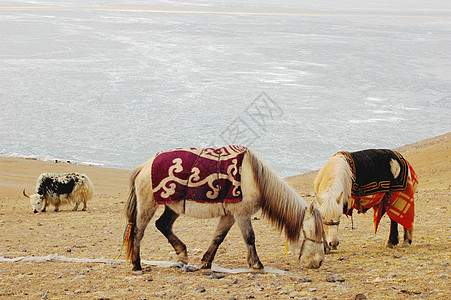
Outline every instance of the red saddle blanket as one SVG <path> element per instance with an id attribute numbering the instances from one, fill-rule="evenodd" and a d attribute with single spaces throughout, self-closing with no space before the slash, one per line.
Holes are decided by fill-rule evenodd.
<path id="1" fill-rule="evenodd" d="M 241 169 L 242 161 L 246 152 L 247 148 L 243 146 L 227 146 L 220 148 L 181 148 L 160 152 L 155 156 L 151 166 L 151 180 L 154 198 L 158 204 L 172 203 L 185 200 L 189 200 L 206 203 L 225 202 L 232 203 L 242 201 L 241 184 Z"/>
<path id="2" fill-rule="evenodd" d="M 408 229 L 413 230 L 414 214 L 414 196 L 418 183 L 418 178 L 412 166 L 399 153 L 389 150 L 365 150 L 352 153 L 340 152 L 346 156 L 355 176 L 355 180 L 352 192 L 352 201 L 353 205 L 347 213 L 347 215 L 352 214 L 352 209 L 356 209 L 360 213 L 364 213 L 371 208 L 375 211 L 373 220 L 375 232 L 376 232 L 381 219 L 386 212 L 390 218 Z M 390 171 L 389 161 L 392 157 L 400 163 L 401 169 L 398 179 L 394 179 Z M 359 154 L 361 159 L 356 155 L 352 154 Z M 365 177 L 363 181 L 361 177 Z"/>

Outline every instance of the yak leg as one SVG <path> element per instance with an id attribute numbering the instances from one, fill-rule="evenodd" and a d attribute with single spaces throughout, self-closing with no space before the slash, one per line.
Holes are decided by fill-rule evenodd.
<path id="1" fill-rule="evenodd" d="M 236 218 L 236 220 L 240 229 L 247 247 L 248 251 L 248 256 L 247 258 L 249 266 L 254 269 L 263 269 L 263 266 L 257 254 L 255 244 L 255 235 L 252 226 L 251 220 L 249 216 L 241 216 Z"/>
<path id="2" fill-rule="evenodd" d="M 398 224 L 396 221 L 392 220 L 391 219 L 390 232 L 389 239 L 386 245 L 388 248 L 392 248 L 399 243 L 398 232 Z"/>
<path id="3" fill-rule="evenodd" d="M 161 216 L 156 222 L 156 226 L 161 233 L 168 239 L 168 241 L 173 247 L 177 255 L 180 262 L 187 264 L 188 262 L 188 256 L 185 244 L 173 233 L 172 228 L 174 221 L 180 216 L 172 210 L 166 206 L 164 212 Z"/>
<path id="4" fill-rule="evenodd" d="M 43 202 L 43 209 L 42 207 L 41 212 L 45 212 L 48 205 L 48 201 L 44 199 Z"/>
<path id="5" fill-rule="evenodd" d="M 404 229 L 404 236 L 403 247 L 409 247 L 411 245 L 412 241 L 412 230 L 405 228 Z"/>
<path id="6" fill-rule="evenodd" d="M 211 265 L 216 253 L 218 248 L 225 238 L 230 229 L 235 222 L 234 216 L 222 216 L 220 219 L 215 232 L 214 237 L 208 249 L 203 256 L 202 260 L 202 264 L 201 269 L 210 269 Z"/>
<path id="7" fill-rule="evenodd" d="M 83 206 L 82 211 L 86 211 L 87 209 L 87 201 L 86 200 L 83 202 Z"/>
<path id="8" fill-rule="evenodd" d="M 78 210 L 79 202 L 76 202 L 76 203 L 73 209 L 71 210 L 76 211 Z"/>

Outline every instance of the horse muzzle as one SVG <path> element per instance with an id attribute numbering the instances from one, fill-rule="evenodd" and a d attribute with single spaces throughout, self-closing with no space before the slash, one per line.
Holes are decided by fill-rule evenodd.
<path id="1" fill-rule="evenodd" d="M 339 243 L 339 241 L 335 241 L 333 242 L 329 242 L 329 246 L 331 250 L 337 250 Z"/>

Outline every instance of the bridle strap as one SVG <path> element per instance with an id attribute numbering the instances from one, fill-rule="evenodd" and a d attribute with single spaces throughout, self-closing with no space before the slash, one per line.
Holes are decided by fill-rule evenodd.
<path id="1" fill-rule="evenodd" d="M 302 255 L 305 244 L 306 241 L 310 241 L 314 243 L 321 244 L 323 244 L 324 249 L 330 250 L 330 248 L 328 244 L 327 243 L 326 235 L 323 227 L 322 236 L 320 241 L 316 240 L 317 239 L 312 239 L 306 236 L 305 229 L 304 231 L 303 225 L 305 217 L 305 209 L 304 210 L 303 218 L 301 222 L 301 227 L 303 234 L 303 239 L 300 250 L 298 259 L 300 259 Z"/>
<path id="2" fill-rule="evenodd" d="M 340 223 L 340 219 L 339 221 L 335 221 L 325 222 L 323 220 L 323 224 L 326 225 L 332 226 L 335 225 L 339 225 Z"/>

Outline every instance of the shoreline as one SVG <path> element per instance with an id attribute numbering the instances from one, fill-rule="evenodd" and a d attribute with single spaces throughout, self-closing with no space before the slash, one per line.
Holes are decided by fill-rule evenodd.
<path id="1" fill-rule="evenodd" d="M 32 157 L 22 157 L 0 156 L 0 187 L 11 195 L 21 195 L 22 188 L 34 189 L 38 177 L 41 173 L 48 172 L 56 173 L 73 172 L 84 173 L 90 177 L 96 188 L 96 193 L 126 193 L 128 189 L 128 177 L 132 170 L 108 167 L 94 164 L 86 164 L 75 162 L 69 160 L 65 161 L 59 159 L 47 161 Z M 419 189 L 451 188 L 451 136 L 451 132 L 445 134 L 398 147 L 393 149 L 402 153 L 413 166 L 420 178 Z M 296 189 L 302 191 L 300 195 L 307 196 L 313 193 L 313 181 L 318 170 L 289 176 L 283 178 Z"/>

